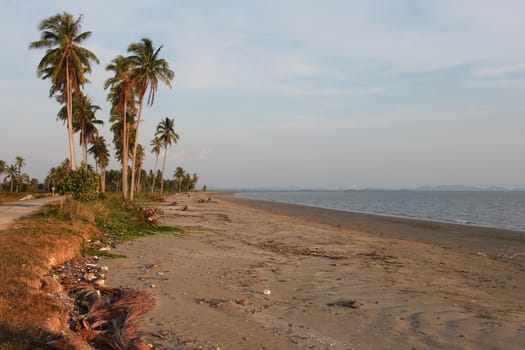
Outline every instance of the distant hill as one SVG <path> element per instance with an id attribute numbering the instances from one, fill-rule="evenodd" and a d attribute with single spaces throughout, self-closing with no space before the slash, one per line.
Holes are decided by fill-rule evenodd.
<path id="1" fill-rule="evenodd" d="M 442 185 L 438 186 L 424 186 L 416 188 L 416 190 L 421 191 L 509 191 L 509 189 L 503 187 L 495 186 L 484 188 L 470 186 L 458 185 Z"/>

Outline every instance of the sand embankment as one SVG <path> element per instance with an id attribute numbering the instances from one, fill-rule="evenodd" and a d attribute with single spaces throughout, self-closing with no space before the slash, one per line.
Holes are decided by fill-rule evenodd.
<path id="1" fill-rule="evenodd" d="M 525 305 L 523 301 L 525 286 L 525 256 L 501 257 L 510 247 L 513 253 L 525 250 L 524 241 L 515 233 L 511 232 L 345 213 L 213 195 L 209 202 L 207 193 L 171 196 L 161 208 L 165 211 L 164 224 L 188 227 L 185 237 L 165 235 L 153 236 L 121 245 L 116 251 L 128 258 L 103 261 L 110 267 L 106 282 L 112 286 L 129 286 L 147 289 L 158 299 L 158 306 L 144 317 L 143 324 L 147 341 L 166 349 L 204 348 L 209 349 L 521 349 L 525 341 Z"/>

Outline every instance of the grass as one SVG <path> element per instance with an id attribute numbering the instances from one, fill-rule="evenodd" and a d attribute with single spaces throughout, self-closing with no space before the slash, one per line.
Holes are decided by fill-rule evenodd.
<path id="1" fill-rule="evenodd" d="M 182 228 L 163 226 L 154 227 L 149 225 L 144 218 L 140 217 L 137 209 L 128 210 L 124 210 L 119 198 L 111 197 L 105 200 L 105 207 L 107 211 L 107 216 L 98 216 L 95 221 L 96 227 L 110 239 L 116 243 L 120 243 L 134 239 L 159 233 L 169 233 L 179 235 L 185 234 Z"/>
<path id="2" fill-rule="evenodd" d="M 58 335 L 61 330 L 50 326 L 50 320 L 57 319 L 65 312 L 63 304 L 57 298 L 40 292 L 40 277 L 53 265 L 58 265 L 80 254 L 100 256 L 102 252 L 91 249 L 85 244 L 88 239 L 107 239 L 120 243 L 139 237 L 160 233 L 183 234 L 183 229 L 163 226 L 157 227 L 148 226 L 147 222 L 136 209 L 126 210 L 119 196 L 115 194 L 97 202 L 85 203 L 69 200 L 44 206 L 39 212 L 19 220 L 16 227 L 0 232 L 0 317 L 0 349 L 16 350 L 29 348 L 32 341 L 41 341 Z M 112 257 L 121 257 L 115 254 L 107 253 Z M 2 195 L 2 199 L 10 197 Z"/>

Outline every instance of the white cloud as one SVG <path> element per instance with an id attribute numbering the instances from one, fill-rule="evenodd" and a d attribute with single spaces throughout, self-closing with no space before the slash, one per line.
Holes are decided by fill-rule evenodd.
<path id="1" fill-rule="evenodd" d="M 511 73 L 524 72 L 525 70 L 525 63 L 519 63 L 517 64 L 512 64 L 501 66 L 481 68 L 477 69 L 472 72 L 473 75 L 479 77 L 498 77 L 502 75 L 506 75 Z"/>

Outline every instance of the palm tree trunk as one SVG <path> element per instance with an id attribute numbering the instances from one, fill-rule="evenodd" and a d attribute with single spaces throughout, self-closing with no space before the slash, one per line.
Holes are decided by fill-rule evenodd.
<path id="1" fill-rule="evenodd" d="M 140 192 L 141 178 L 141 168 L 139 168 L 138 171 L 136 186 L 136 193 L 139 193 Z"/>
<path id="2" fill-rule="evenodd" d="M 13 178 L 11 178 L 10 183 L 10 191 L 12 194 L 13 190 Z"/>
<path id="3" fill-rule="evenodd" d="M 105 180 L 105 168 L 103 167 L 100 168 L 100 173 L 101 189 L 101 193 L 105 193 L 105 189 L 106 185 Z"/>
<path id="4" fill-rule="evenodd" d="M 123 199 L 127 201 L 128 193 L 128 155 L 129 151 L 128 150 L 129 144 L 128 140 L 127 119 L 126 121 L 127 115 L 127 94 L 124 94 L 123 122 L 122 159 L 122 191 Z"/>
<path id="5" fill-rule="evenodd" d="M 164 181 L 163 178 L 165 167 L 166 158 L 167 152 L 167 145 L 165 145 L 165 152 L 164 156 L 162 169 L 161 176 L 161 183 L 160 192 L 160 196 L 162 196 L 163 192 L 163 185 Z"/>
<path id="6" fill-rule="evenodd" d="M 86 128 L 85 121 L 83 121 L 82 124 L 82 136 L 81 134 L 82 142 L 83 161 L 84 165 L 87 169 L 87 145 Z"/>
<path id="7" fill-rule="evenodd" d="M 158 165 L 159 152 L 158 154 L 157 152 L 156 157 L 155 170 L 154 170 L 152 183 L 151 192 L 152 193 L 154 193 L 155 184 L 156 176 Z"/>
<path id="8" fill-rule="evenodd" d="M 67 105 L 68 129 L 69 142 L 70 158 L 70 162 L 71 170 L 76 170 L 76 162 L 74 142 L 73 133 L 72 121 L 73 117 L 72 106 L 72 90 L 70 78 L 69 73 L 69 62 L 66 57 L 66 83 L 67 97 L 66 101 Z"/>
<path id="9" fill-rule="evenodd" d="M 132 202 L 134 195 L 135 172 L 136 156 L 138 143 L 139 129 L 140 124 L 141 120 L 141 116 L 143 107 L 143 95 L 141 95 L 139 103 L 139 111 L 136 123 L 136 127 L 134 145 L 132 157 L 132 165 L 131 184 L 131 188 L 130 199 Z"/>

